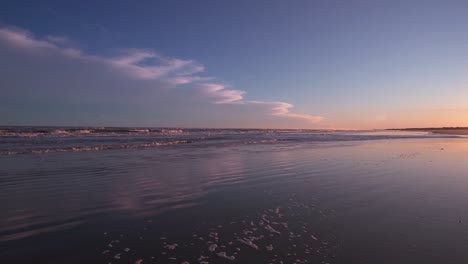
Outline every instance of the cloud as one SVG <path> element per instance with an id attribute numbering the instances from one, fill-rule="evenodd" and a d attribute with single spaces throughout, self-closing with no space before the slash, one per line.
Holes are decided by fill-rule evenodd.
<path id="1" fill-rule="evenodd" d="M 199 89 L 209 97 L 216 98 L 215 104 L 239 103 L 243 103 L 242 102 L 243 97 L 246 92 L 240 90 L 226 89 L 226 86 L 221 84 L 212 83 L 209 83 L 205 84 L 200 84 Z"/>
<path id="2" fill-rule="evenodd" d="M 74 45 L 74 42 L 68 38 L 64 36 L 49 35 L 44 38 L 47 42 L 52 43 L 59 46 L 63 45 L 70 46 Z"/>
<path id="3" fill-rule="evenodd" d="M 270 106 L 272 110 L 272 115 L 291 118 L 304 119 L 309 121 L 313 123 L 316 123 L 322 120 L 323 118 L 322 116 L 303 114 L 293 113 L 289 111 L 289 109 L 294 107 L 294 105 L 288 103 L 282 102 L 273 102 L 253 101 L 247 101 L 246 103 L 250 104 L 254 104 Z"/>
<path id="4" fill-rule="evenodd" d="M 123 54 L 117 57 L 104 59 L 106 61 L 113 67 L 132 77 L 140 79 L 153 79 L 153 80 L 165 78 L 167 81 L 175 83 L 187 83 L 197 80 L 189 77 L 195 77 L 193 75 L 204 71 L 204 67 L 191 60 L 184 60 L 172 58 L 165 58 L 151 51 L 138 49 L 131 49 L 129 50 L 122 51 Z"/>
<path id="5" fill-rule="evenodd" d="M 49 41 L 33 39 L 35 38 L 27 31 L 15 28 L 0 28 L 0 37 L 5 40 L 17 45 L 23 48 L 36 49 L 44 49 L 55 48 L 56 46 Z"/>
<path id="6" fill-rule="evenodd" d="M 115 98 L 114 103 L 125 104 L 142 102 L 146 107 L 154 110 L 167 108 L 177 112 L 187 108 L 191 105 L 204 106 L 209 110 L 199 110 L 205 117 L 209 116 L 208 112 L 223 105 L 235 114 L 244 113 L 243 119 L 252 118 L 264 119 L 259 116 L 266 111 L 272 118 L 301 120 L 311 124 L 321 121 L 322 116 L 295 113 L 290 110 L 295 106 L 285 102 L 273 102 L 245 99 L 246 91 L 234 89 L 212 77 L 201 76 L 205 71 L 204 66 L 193 60 L 166 57 L 147 49 L 121 49 L 108 56 L 87 54 L 76 47 L 71 40 L 63 36 L 47 36 L 43 38 L 37 38 L 27 31 L 16 28 L 0 28 L 0 53 L 4 59 L 2 67 L 14 65 L 2 74 L 1 88 L 5 94 L 15 95 L 18 100 L 29 96 L 32 100 L 37 97 L 52 95 L 57 101 L 64 100 L 92 101 L 97 103 L 99 100 L 108 102 Z M 259 112 L 246 115 L 244 110 Z M 218 111 L 226 115 L 227 111 Z M 207 103 L 213 106 L 208 108 Z"/>

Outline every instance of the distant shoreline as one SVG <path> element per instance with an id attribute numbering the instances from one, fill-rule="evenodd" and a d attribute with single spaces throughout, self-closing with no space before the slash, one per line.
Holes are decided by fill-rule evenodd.
<path id="1" fill-rule="evenodd" d="M 456 135 L 468 135 L 468 127 L 450 127 L 452 128 L 446 127 L 448 128 L 415 128 L 395 129 L 388 129 L 390 130 L 409 131 L 432 132 L 431 133 L 439 134 Z"/>

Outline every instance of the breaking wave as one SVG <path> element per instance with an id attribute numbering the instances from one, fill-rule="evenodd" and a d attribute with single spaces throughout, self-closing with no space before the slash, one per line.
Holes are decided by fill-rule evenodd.
<path id="1" fill-rule="evenodd" d="M 184 129 L 162 129 L 118 128 L 63 128 L 57 129 L 53 128 L 31 127 L 22 127 L 18 128 L 6 128 L 0 129 L 0 137 L 30 137 L 65 136 L 81 136 L 85 135 L 100 136 L 114 136 L 139 135 L 160 134 L 167 135 L 180 134 L 184 133 Z"/>
<path id="2" fill-rule="evenodd" d="M 86 146 L 73 147 L 61 148 L 50 148 L 32 149 L 20 151 L 0 151 L 0 155 L 6 155 L 29 154 L 41 154 L 63 152 L 81 152 L 94 151 L 107 150 L 126 149 L 147 148 L 154 147 L 175 145 L 182 144 L 189 144 L 193 142 L 192 140 L 175 140 L 177 141 L 159 142 L 154 142 L 138 144 L 116 145 L 108 145 Z"/>
<path id="3" fill-rule="evenodd" d="M 257 144 L 279 144 L 283 143 L 300 144 L 306 143 L 381 140 L 427 138 L 438 138 L 459 137 L 452 135 L 440 135 L 423 132 L 386 131 L 382 130 L 372 131 L 350 131 L 267 129 L 192 129 L 170 128 L 131 128 L 83 127 L 79 128 L 73 127 L 0 127 L 0 156 L 24 154 L 41 154 L 63 152 L 79 152 L 109 150 L 145 148 L 196 143 L 196 147 L 224 147 Z"/>

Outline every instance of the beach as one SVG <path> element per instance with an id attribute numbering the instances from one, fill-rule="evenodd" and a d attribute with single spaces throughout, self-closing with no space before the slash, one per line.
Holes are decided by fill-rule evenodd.
<path id="1" fill-rule="evenodd" d="M 468 255 L 453 252 L 463 252 L 468 231 L 468 212 L 466 208 L 468 182 L 467 172 L 468 138 L 422 133 L 400 133 L 373 131 L 352 132 L 247 130 L 200 131 L 168 130 L 156 132 L 103 132 L 98 135 L 64 129 L 60 132 L 48 132 L 38 135 L 4 132 L 0 162 L 0 210 L 0 258 L 2 263 L 379 263 L 468 263 Z"/>
<path id="2" fill-rule="evenodd" d="M 0 209 L 0 264 L 418 264 L 468 264 L 468 77 L 468 1 L 228 1 L 36 1 L 3 1 L 0 10 Z"/>

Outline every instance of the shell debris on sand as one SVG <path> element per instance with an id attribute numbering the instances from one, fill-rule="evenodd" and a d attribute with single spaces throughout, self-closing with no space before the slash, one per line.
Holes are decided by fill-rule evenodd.
<path id="1" fill-rule="evenodd" d="M 227 259 L 232 261 L 235 260 L 235 256 L 230 256 L 226 255 L 226 252 L 221 252 L 217 253 L 217 257 L 218 255 L 219 257 Z"/>
<path id="2" fill-rule="evenodd" d="M 218 244 L 211 244 L 208 248 L 210 252 L 214 252 L 218 246 L 216 245 Z"/>
<path id="3" fill-rule="evenodd" d="M 251 241 L 252 240 L 246 239 L 240 239 L 236 240 L 239 241 L 241 243 L 251 247 L 257 250 L 258 250 L 258 246 Z"/>
<path id="4" fill-rule="evenodd" d="M 265 229 L 273 233 L 280 234 L 282 234 L 280 232 L 276 230 L 272 227 L 270 225 L 266 225 L 268 226 L 265 226 Z"/>
<path id="5" fill-rule="evenodd" d="M 249 263 L 251 259 L 258 263 L 309 263 L 313 258 L 316 263 L 334 263 L 336 252 L 336 237 L 333 231 L 333 226 L 329 223 L 333 216 L 327 209 L 319 212 L 316 207 L 293 202 L 288 202 L 279 206 L 268 208 L 257 212 L 252 215 L 242 215 L 220 221 L 214 221 L 198 223 L 197 227 L 189 230 L 186 234 L 178 235 L 176 241 L 165 229 L 163 237 L 161 232 L 154 236 L 144 236 L 153 246 L 156 242 L 159 251 L 142 253 L 138 247 L 132 246 L 132 253 L 138 254 L 141 260 L 146 259 L 145 254 L 149 256 L 160 253 L 157 263 L 178 263 L 182 264 L 193 263 L 203 264 L 216 263 L 225 263 L 229 261 L 236 263 Z M 129 251 L 114 244 L 114 246 L 105 248 L 109 254 L 102 257 L 120 259 L 121 255 L 118 251 Z M 320 243 L 314 242 L 319 239 L 314 235 L 320 233 Z M 143 234 L 138 233 L 133 236 L 134 240 Z M 111 245 L 121 241 L 111 241 Z M 321 218 L 325 213 L 327 218 Z M 170 240 L 172 244 L 165 242 Z M 149 231 L 145 228 L 144 233 Z M 176 252 L 169 252 L 176 249 Z M 131 237 L 126 236 L 126 240 Z"/>
<path id="6" fill-rule="evenodd" d="M 169 244 L 164 246 L 164 248 L 171 250 L 173 250 L 179 245 L 176 243 L 172 244 Z"/>

